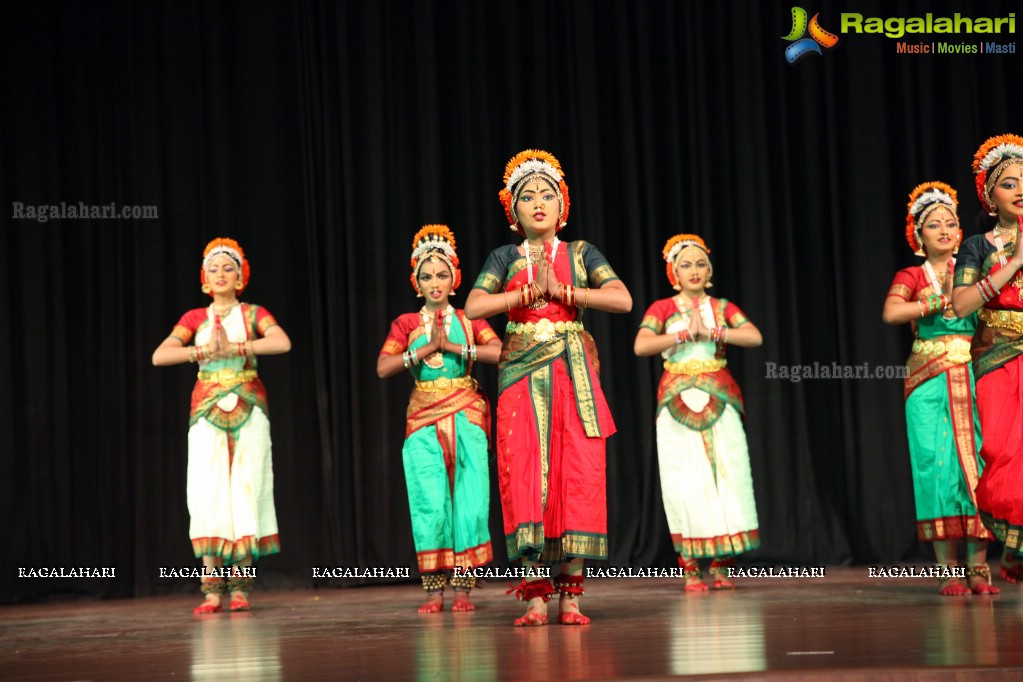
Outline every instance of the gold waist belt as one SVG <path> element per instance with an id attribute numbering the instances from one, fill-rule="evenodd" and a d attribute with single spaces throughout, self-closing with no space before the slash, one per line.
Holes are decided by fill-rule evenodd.
<path id="1" fill-rule="evenodd" d="M 515 322 L 508 322 L 506 329 L 507 333 L 516 334 L 532 335 L 535 341 L 542 342 L 548 341 L 556 335 L 563 335 L 567 333 L 578 333 L 584 330 L 583 323 L 578 321 L 562 321 L 554 322 L 547 318 L 543 318 L 536 322 L 519 323 Z"/>
<path id="2" fill-rule="evenodd" d="M 214 382 L 226 388 L 232 388 L 239 385 L 253 380 L 257 378 L 258 374 L 257 370 L 252 369 L 239 371 L 232 368 L 224 368 L 217 370 L 202 370 L 198 372 L 197 376 L 199 380 L 203 381 Z"/>
<path id="3" fill-rule="evenodd" d="M 431 393 L 448 391 L 461 388 L 470 388 L 473 384 L 472 376 L 465 376 L 452 379 L 445 377 L 433 380 L 424 381 L 416 380 L 416 390 Z"/>
<path id="4" fill-rule="evenodd" d="M 915 340 L 912 347 L 912 353 L 928 356 L 939 356 L 946 353 L 949 360 L 957 364 L 964 364 L 970 362 L 972 358 L 970 353 L 971 343 L 969 337 L 951 336 L 945 336 L 930 340 Z"/>
<path id="5" fill-rule="evenodd" d="M 668 361 L 664 362 L 664 369 L 672 374 L 693 375 L 715 372 L 727 367 L 727 360 L 715 358 L 710 360 L 691 359 L 683 361 L 675 362 Z"/>
<path id="6" fill-rule="evenodd" d="M 1019 311 L 1003 310 L 992 310 L 985 308 L 981 308 L 978 313 L 980 319 L 992 327 L 1009 330 L 1019 334 L 1023 334 L 1023 312 Z"/>

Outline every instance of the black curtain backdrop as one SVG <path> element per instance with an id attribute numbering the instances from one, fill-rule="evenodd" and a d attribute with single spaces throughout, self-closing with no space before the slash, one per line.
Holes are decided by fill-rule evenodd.
<path id="1" fill-rule="evenodd" d="M 391 319 L 420 306 L 408 285 L 410 238 L 426 222 L 448 223 L 458 236 L 465 281 L 455 300 L 463 301 L 488 252 L 512 240 L 497 199 L 505 162 L 524 147 L 550 150 L 565 167 L 574 205 L 564 239 L 585 238 L 600 247 L 632 292 L 631 314 L 586 316 L 601 352 L 604 387 L 620 430 L 608 443 L 610 566 L 673 566 L 674 559 L 662 507 L 653 432 L 658 361 L 632 355 L 634 333 L 648 304 L 671 293 L 659 253 L 666 238 L 682 230 L 700 233 L 713 249 L 716 295 L 734 300 L 765 333 L 762 348 L 729 350 L 729 365 L 742 388 L 763 545 L 747 562 L 805 565 L 881 563 L 929 555 L 917 541 L 900 379 L 785 381 L 768 377 L 769 364 L 900 365 L 909 353 L 910 329 L 884 327 L 879 316 L 893 273 L 916 262 L 903 240 L 906 194 L 919 182 L 939 178 L 958 188 L 967 235 L 981 228 L 969 160 L 989 135 L 1021 131 L 1018 55 L 907 55 L 885 36 L 841 34 L 838 46 L 789 65 L 783 56 L 793 3 L 748 1 L 366 2 L 192 2 L 5 3 L 1 12 L 3 64 L 0 271 L 0 383 L 0 510 L 7 524 L 0 559 L 0 602 L 69 595 L 128 597 L 196 589 L 193 581 L 158 578 L 159 567 L 193 566 L 185 501 L 187 414 L 194 367 L 153 368 L 150 355 L 184 311 L 206 304 L 198 279 L 204 243 L 218 235 L 238 238 L 252 262 L 252 283 L 244 298 L 270 309 L 294 340 L 291 354 L 260 360 L 269 394 L 282 553 L 260 562 L 261 583 L 269 587 L 358 584 L 359 580 L 313 580 L 312 567 L 416 565 L 400 453 L 410 378 L 377 379 L 375 360 Z M 839 15 L 1004 17 L 1020 7 L 1014 2 L 887 2 L 861 0 L 805 6 L 827 30 L 840 31 Z M 15 207 L 61 204 L 156 205 L 159 219 L 32 220 L 15 216 Z M 115 567 L 114 579 L 25 579 L 19 567 Z M 490 521 L 499 565 L 507 565 L 495 484 Z M 476 375 L 494 397 L 496 370 L 486 365 Z M 945 37 L 976 46 L 985 35 Z"/>

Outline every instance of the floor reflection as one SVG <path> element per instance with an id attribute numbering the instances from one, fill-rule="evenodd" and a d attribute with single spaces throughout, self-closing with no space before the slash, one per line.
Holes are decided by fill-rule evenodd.
<path id="1" fill-rule="evenodd" d="M 473 681 L 478 680 L 482 681 L 498 679 L 497 658 L 495 651 L 495 633 L 492 627 L 473 625 L 475 614 L 470 612 L 453 615 L 450 620 L 443 617 L 423 617 L 415 638 L 416 680 L 439 680 L 452 679 Z"/>
<path id="2" fill-rule="evenodd" d="M 975 665 L 996 665 L 999 659 L 997 635 L 995 625 L 995 599 L 988 597 L 944 597 L 937 605 L 936 617 L 925 624 L 923 630 L 923 648 L 926 664 L 937 666 Z"/>
<path id="3" fill-rule="evenodd" d="M 746 580 L 733 592 L 685 594 L 680 580 L 595 580 L 588 587 L 582 610 L 594 619 L 587 627 L 556 625 L 557 604 L 551 603 L 552 623 L 546 627 L 514 628 L 511 622 L 525 609 L 498 589 L 481 589 L 475 613 L 420 616 L 415 611 L 419 594 L 407 586 L 265 593 L 252 613 L 192 617 L 193 599 L 183 597 L 3 607 L 0 629 L 0 679 L 34 680 L 75 679 L 134 680 L 139 678 L 215 680 L 346 679 L 442 680 L 578 680 L 657 679 L 687 675 L 813 680 L 863 677 L 929 679 L 937 672 L 975 680 L 982 672 L 1000 680 L 1023 669 L 1023 588 L 997 581 L 1003 592 L 998 597 L 941 597 L 935 584 L 917 579 L 870 580 L 862 568 L 838 569 L 821 580 Z"/>
<path id="4" fill-rule="evenodd" d="M 716 593 L 688 593 L 678 598 L 681 603 L 670 611 L 666 645 L 668 649 L 668 668 L 672 674 L 683 675 L 761 671 L 765 669 L 763 612 L 761 602 L 743 598 L 735 592 Z"/>
<path id="5" fill-rule="evenodd" d="M 279 654 L 280 644 L 279 626 L 274 619 L 253 617 L 252 613 L 216 614 L 198 617 L 191 634 L 191 661 L 190 672 L 193 680 L 213 680 L 236 679 L 275 681 L 282 679 L 282 667 Z"/>

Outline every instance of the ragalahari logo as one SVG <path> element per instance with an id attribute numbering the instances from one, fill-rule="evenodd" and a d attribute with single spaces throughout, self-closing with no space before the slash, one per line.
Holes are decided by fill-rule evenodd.
<path id="1" fill-rule="evenodd" d="M 792 27 L 790 33 L 782 38 L 792 43 L 785 48 L 785 56 L 790 64 L 811 53 L 822 55 L 821 47 L 832 48 L 838 43 L 838 36 L 822 28 L 818 22 L 819 13 L 815 15 L 807 22 L 807 11 L 800 7 L 793 7 L 791 11 L 792 15 Z M 808 29 L 809 37 L 803 37 Z"/>

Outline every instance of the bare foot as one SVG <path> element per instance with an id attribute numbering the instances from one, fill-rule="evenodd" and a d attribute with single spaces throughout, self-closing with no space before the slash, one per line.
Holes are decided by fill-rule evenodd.
<path id="1" fill-rule="evenodd" d="M 971 594 L 971 589 L 964 584 L 960 578 L 955 577 L 939 579 L 939 594 L 945 596 L 962 596 Z"/>
<path id="2" fill-rule="evenodd" d="M 465 612 L 474 611 L 476 607 L 471 601 L 469 592 L 460 590 L 455 592 L 455 599 L 452 608 L 452 612 Z"/>
<path id="3" fill-rule="evenodd" d="M 679 566 L 684 569 L 685 588 L 685 592 L 706 592 L 709 588 L 702 580 L 702 573 L 697 559 L 691 557 L 687 558 L 679 557 Z"/>
<path id="4" fill-rule="evenodd" d="M 438 613 L 442 611 L 444 602 L 443 592 L 438 592 L 436 593 L 429 593 L 427 599 L 418 609 L 418 613 L 423 614 L 427 614 Z"/>
<path id="5" fill-rule="evenodd" d="M 514 626 L 539 626 L 548 624 L 547 603 L 541 598 L 537 597 L 529 600 L 527 610 L 525 614 L 514 621 Z"/>
<path id="6" fill-rule="evenodd" d="M 730 568 L 734 566 L 734 559 L 730 558 L 724 559 L 716 559 L 711 562 L 710 568 L 710 572 L 713 578 L 713 590 L 719 590 L 734 589 L 735 585 L 729 575 Z"/>
<path id="7" fill-rule="evenodd" d="M 251 607 L 247 597 L 247 592 L 235 591 L 231 593 L 231 600 L 229 606 L 229 610 L 233 612 L 240 611 L 248 611 Z"/>
<path id="8" fill-rule="evenodd" d="M 1000 594 L 1000 588 L 991 585 L 991 579 L 990 570 L 987 564 L 980 564 L 978 565 L 970 566 L 967 571 L 967 579 L 970 590 L 975 594 Z"/>
<path id="9" fill-rule="evenodd" d="M 590 623 L 590 618 L 582 614 L 579 609 L 579 597 L 572 595 L 563 594 L 560 599 L 559 604 L 559 612 L 558 621 L 560 624 L 575 625 L 584 625 Z"/>
<path id="10" fill-rule="evenodd" d="M 1000 563 L 1000 575 L 1005 582 L 1014 583 L 1019 583 L 1023 577 L 1023 566 L 1015 552 L 1008 550 L 1003 553 Z"/>
<path id="11" fill-rule="evenodd" d="M 216 613 L 222 610 L 221 598 L 219 594 L 207 594 L 205 601 L 193 609 L 193 613 L 198 615 Z"/>

